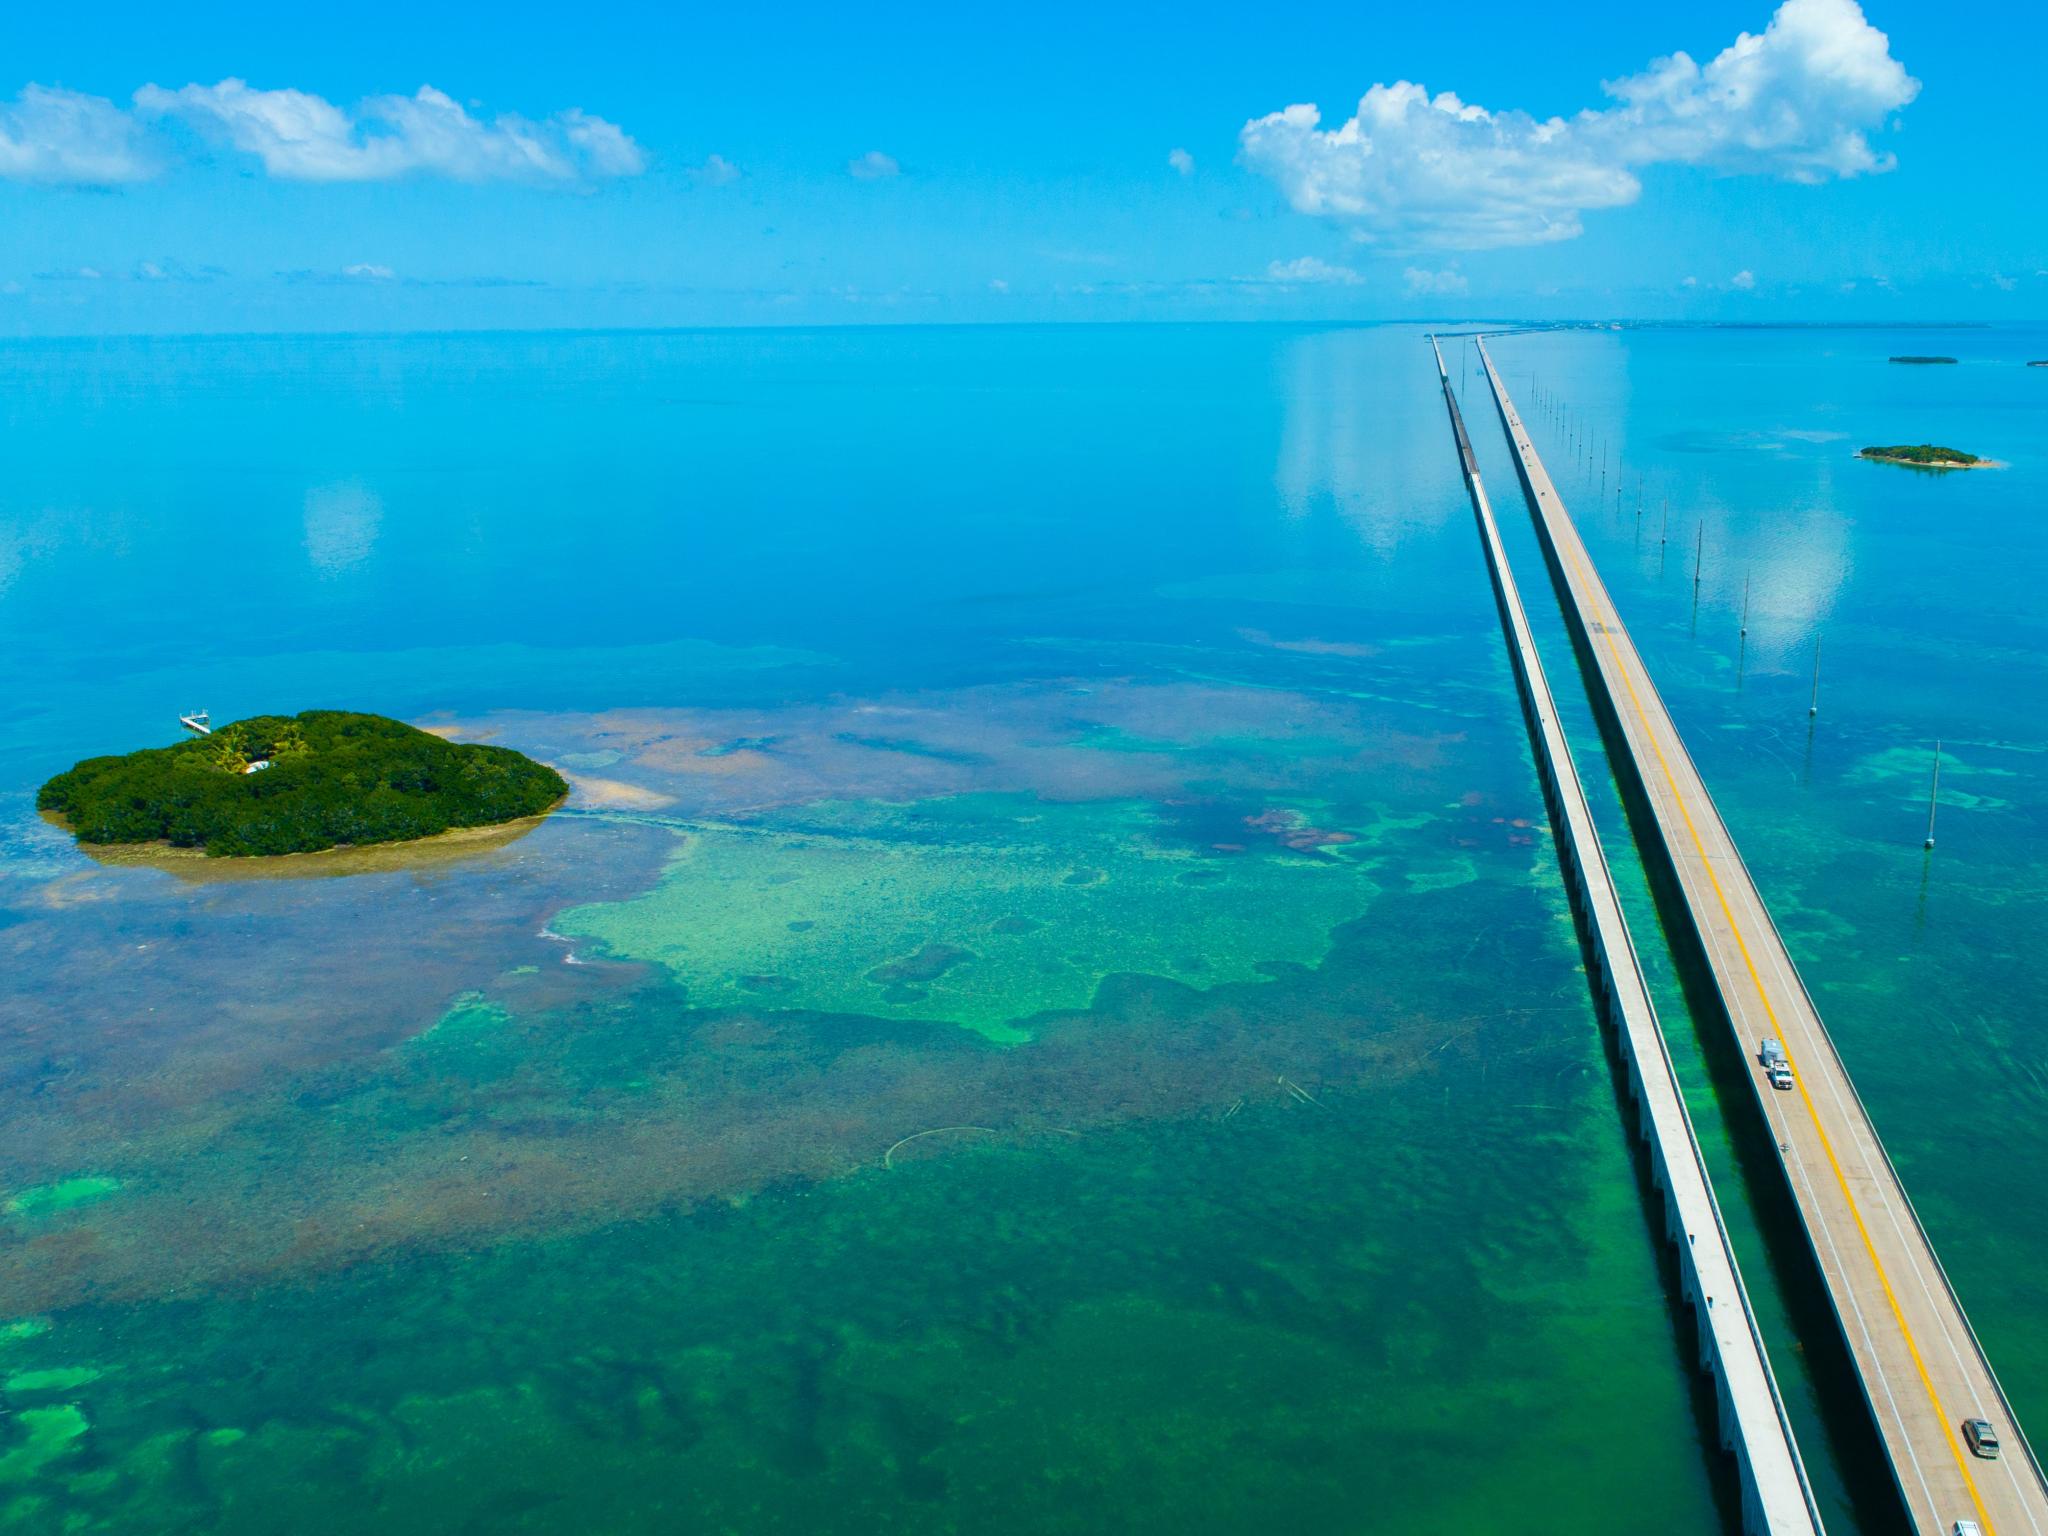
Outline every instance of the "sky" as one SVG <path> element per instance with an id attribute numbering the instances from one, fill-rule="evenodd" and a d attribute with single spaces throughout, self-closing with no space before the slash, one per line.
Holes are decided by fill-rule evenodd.
<path id="1" fill-rule="evenodd" d="M 0 19 L 0 335 L 653 325 L 1439 318 L 1755 321 L 2036 321 L 2048 314 L 2048 205 L 2041 197 L 2038 63 L 2048 55 L 2048 9 L 2017 4 L 1937 5 L 1925 0 L 1710 0 L 1683 6 L 1383 5 L 690 6 L 541 4 L 161 7 L 114 0 L 96 7 L 13 6 Z"/>

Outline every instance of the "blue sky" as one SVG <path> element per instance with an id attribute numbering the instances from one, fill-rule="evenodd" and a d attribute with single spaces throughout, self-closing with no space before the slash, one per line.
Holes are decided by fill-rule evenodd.
<path id="1" fill-rule="evenodd" d="M 905 7 L 405 6 L 369 0 L 337 13 L 266 6 L 12 8 L 0 20 L 0 264 L 0 333 L 512 326 L 1501 316 L 1735 319 L 2038 319 L 2048 312 L 2048 214 L 2038 193 L 2038 62 L 2048 55 L 2048 24 L 2034 7 L 1891 0 L 1691 5 L 1242 7 Z"/>

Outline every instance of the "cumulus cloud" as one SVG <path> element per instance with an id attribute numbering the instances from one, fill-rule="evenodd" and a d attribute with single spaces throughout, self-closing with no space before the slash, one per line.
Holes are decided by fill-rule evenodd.
<path id="1" fill-rule="evenodd" d="M 1191 153 L 1182 147 L 1176 147 L 1170 151 L 1167 157 L 1167 164 L 1183 178 L 1191 177 L 1195 169 L 1195 162 Z"/>
<path id="2" fill-rule="evenodd" d="M 1869 24 L 1856 0 L 1785 0 L 1761 35 L 1743 34 L 1703 66 L 1681 51 L 1653 61 L 1642 73 L 1602 84 L 1612 104 L 1542 121 L 1517 110 L 1492 111 L 1408 81 L 1373 85 L 1344 124 L 1325 130 L 1318 107 L 1301 103 L 1246 123 L 1240 135 L 1244 163 L 1275 180 L 1296 210 L 1342 222 L 1360 239 L 1417 247 L 1482 248 L 1568 240 L 1582 233 L 1584 212 L 1632 204 L 1641 193 L 1640 170 L 1663 164 L 1697 165 L 1723 174 L 1757 174 L 1810 183 L 1888 171 L 1895 159 L 1872 148 L 1868 136 L 1917 95 L 1920 86 L 1891 55 L 1888 37 Z"/>
<path id="3" fill-rule="evenodd" d="M 639 174 L 647 164 L 642 150 L 616 125 L 574 108 L 537 123 L 509 114 L 483 121 L 442 91 L 423 85 L 413 96 L 379 95 L 346 110 L 319 96 L 293 89 L 258 89 L 232 77 L 210 86 L 191 84 L 174 91 L 148 84 L 134 94 L 138 112 L 147 117 L 176 117 L 259 159 L 268 174 L 281 179 L 321 182 L 378 181 L 417 173 L 473 182 L 502 180 L 560 184 Z"/>
<path id="4" fill-rule="evenodd" d="M 1287 262 L 1276 260 L 1269 263 L 1265 276 L 1268 281 L 1284 283 L 1355 285 L 1363 281 L 1361 275 L 1351 268 L 1326 262 L 1314 256 L 1303 256 Z"/>
<path id="5" fill-rule="evenodd" d="M 1748 269 L 1743 269 L 1734 274 L 1730 281 L 1732 287 L 1738 290 L 1748 291 L 1755 289 L 1756 281 L 1753 272 Z"/>
<path id="6" fill-rule="evenodd" d="M 701 164 L 687 169 L 685 173 L 695 185 L 713 187 L 728 185 L 740 179 L 742 172 L 737 165 L 718 154 L 712 152 Z"/>
<path id="7" fill-rule="evenodd" d="M 107 99 L 30 83 L 11 103 L 0 103 L 0 179 L 67 185 L 110 186 L 145 179 L 155 172 L 155 164 L 143 150 L 137 124 L 131 115 Z"/>
<path id="8" fill-rule="evenodd" d="M 901 171 L 900 163 L 891 156 L 878 150 L 871 150 L 848 162 L 846 169 L 848 174 L 857 180 L 866 181 L 882 180 L 897 177 Z"/>
<path id="9" fill-rule="evenodd" d="M 1469 292 L 1469 281 L 1464 274 L 1454 269 L 1433 271 L 1411 266 L 1404 270 L 1404 282 L 1408 293 L 1412 295 L 1428 294 L 1435 295 L 1463 295 Z"/>

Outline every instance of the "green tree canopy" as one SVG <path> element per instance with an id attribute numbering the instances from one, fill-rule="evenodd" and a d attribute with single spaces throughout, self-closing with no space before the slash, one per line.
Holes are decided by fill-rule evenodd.
<path id="1" fill-rule="evenodd" d="M 420 838 L 456 828 L 492 825 L 545 812 L 567 795 L 567 784 L 558 772 L 506 747 L 454 743 L 387 717 L 340 711 L 308 711 L 295 716 L 255 716 L 169 747 L 88 759 L 47 782 L 38 794 L 38 808 L 61 815 L 81 842 L 99 845 L 161 841 L 219 856 L 273 855 Z"/>
<path id="2" fill-rule="evenodd" d="M 1908 463 L 1927 464 L 1939 463 L 1972 464 L 1979 462 L 1978 456 L 1948 447 L 1923 443 L 1915 445 L 1873 446 L 1862 448 L 1861 455 L 1866 458 L 1887 459 Z"/>

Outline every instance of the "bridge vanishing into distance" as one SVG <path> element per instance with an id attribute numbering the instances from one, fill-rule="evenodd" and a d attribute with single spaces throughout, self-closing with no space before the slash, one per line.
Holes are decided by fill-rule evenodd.
<path id="1" fill-rule="evenodd" d="M 1642 853 L 1669 873 L 1667 928 L 1695 953 L 1747 1067 L 1750 1085 L 1913 1531 L 1933 1536 L 2048 1536 L 2048 1484 L 1759 893 L 1481 340 L 1478 350 L 1619 781 L 1630 795 Z M 1751 1371 L 1740 1336 L 1721 1322 L 1748 1309 L 1730 1251 L 1726 1293 L 1692 1290 L 1704 1268 L 1681 1264 L 1722 1404 L 1722 1431 L 1744 1472 L 1745 1526 L 1770 1532 L 1819 1529 L 1754 1322 L 1748 1329 L 1774 1413 L 1730 1402 L 1737 1377 Z M 1584 908 L 1585 869 L 1604 881 L 1605 864 L 1589 821 L 1549 779 L 1571 773 L 1568 751 L 1544 765 L 1555 722 L 1439 351 L 1438 364 L 1546 781 L 1562 855 L 1581 866 L 1574 878 Z M 1645 1022 L 1661 1056 L 1663 1040 L 1646 997 L 1634 1001 L 1625 928 L 1589 940 L 1630 1066 L 1670 1210 L 1687 1156 L 1674 1117 L 1654 1114 L 1660 1069 L 1645 1045 L 1628 1046 L 1632 1025 Z M 1762 1497 L 1764 1476 L 1781 1477 L 1788 1456 L 1804 1506 Z M 1963 1426 L 1986 1419 L 2004 1448 L 1994 1459 L 1976 1456 Z M 1766 1040 L 1780 1041 L 1791 1084 L 1775 1089 L 1762 1051 Z M 1707 1243 L 1706 1220 L 1687 1216 L 1685 1253 Z M 1599 924 L 1620 922 L 1618 907 Z"/>
<path id="2" fill-rule="evenodd" d="M 1433 338 L 1441 385 L 1502 620 L 1558 850 L 1602 1005 L 1626 1069 L 1654 1184 L 1664 1196 L 1665 1234 L 1677 1253 L 1681 1292 L 1691 1307 L 1703 1363 L 1714 1378 L 1721 1445 L 1736 1460 L 1745 1531 L 1758 1536 L 1820 1536 L 1822 1525 L 1648 988 L 1500 536 L 1443 358 Z"/>

